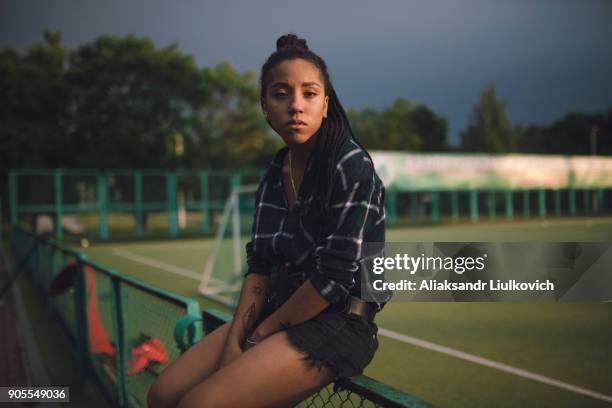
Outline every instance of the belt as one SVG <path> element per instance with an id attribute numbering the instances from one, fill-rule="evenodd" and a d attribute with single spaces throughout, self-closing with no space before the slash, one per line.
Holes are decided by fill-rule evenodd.
<path id="1" fill-rule="evenodd" d="M 349 296 L 349 299 L 343 312 L 348 314 L 352 314 L 364 317 L 368 322 L 373 322 L 377 311 L 376 307 L 370 303 L 362 301 L 361 299 L 354 296 Z"/>

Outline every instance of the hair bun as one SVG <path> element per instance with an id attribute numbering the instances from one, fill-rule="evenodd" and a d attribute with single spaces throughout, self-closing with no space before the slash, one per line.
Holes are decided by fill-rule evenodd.
<path id="1" fill-rule="evenodd" d="M 278 38 L 277 43 L 277 51 L 284 49 L 291 49 L 293 48 L 308 51 L 309 49 L 306 40 L 300 38 L 294 34 L 287 34 Z"/>

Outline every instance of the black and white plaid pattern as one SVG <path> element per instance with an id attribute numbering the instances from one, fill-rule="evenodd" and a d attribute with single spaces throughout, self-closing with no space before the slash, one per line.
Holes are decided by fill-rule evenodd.
<path id="1" fill-rule="evenodd" d="M 282 183 L 282 161 L 287 151 L 286 147 L 278 152 L 257 190 L 252 239 L 246 246 L 247 254 L 248 272 L 269 275 L 276 264 L 289 264 L 300 270 L 306 271 L 305 278 L 309 278 L 314 286 L 326 300 L 333 304 L 345 301 L 348 294 L 361 297 L 361 268 L 364 261 L 362 246 L 363 242 L 385 242 L 385 228 L 384 187 L 375 172 L 373 164 L 361 147 L 352 141 L 347 143 L 337 166 L 336 175 L 331 201 L 331 216 L 326 222 L 317 222 L 308 210 L 311 199 L 309 192 L 316 181 L 306 175 L 294 207 L 289 211 L 286 197 Z M 377 306 L 382 309 L 384 301 Z"/>

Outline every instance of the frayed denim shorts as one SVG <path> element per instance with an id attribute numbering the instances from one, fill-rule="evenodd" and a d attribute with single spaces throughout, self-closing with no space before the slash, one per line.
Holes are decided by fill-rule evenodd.
<path id="1" fill-rule="evenodd" d="M 308 366 L 320 369 L 325 366 L 329 367 L 335 374 L 334 380 L 343 379 L 361 374 L 366 366 L 370 363 L 378 347 L 377 333 L 378 329 L 374 322 L 370 322 L 358 315 L 348 314 L 342 311 L 330 311 L 326 309 L 314 318 L 299 324 L 285 328 L 290 343 L 305 354 L 304 361 Z M 276 309 L 267 304 L 259 320 L 262 321 Z"/>

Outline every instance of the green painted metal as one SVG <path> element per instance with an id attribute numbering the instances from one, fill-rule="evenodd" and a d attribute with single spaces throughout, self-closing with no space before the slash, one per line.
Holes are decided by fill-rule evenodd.
<path id="1" fill-rule="evenodd" d="M 538 192 L 538 205 L 540 219 L 546 217 L 546 201 L 545 190 L 543 189 L 539 189 Z"/>
<path id="2" fill-rule="evenodd" d="M 152 375 L 156 372 L 151 369 L 149 374 L 138 374 L 138 378 L 128 375 L 128 360 L 135 343 L 133 338 L 128 339 L 128 332 L 137 333 L 145 330 L 138 326 L 142 319 L 128 318 L 130 310 L 143 310 L 134 308 L 134 302 L 141 302 L 148 297 L 153 297 L 151 306 L 158 314 L 170 309 L 182 311 L 180 317 L 185 316 L 200 318 L 199 306 L 196 300 L 184 297 L 139 281 L 100 264 L 87 259 L 85 255 L 52 239 L 38 240 L 36 236 L 20 227 L 16 226 L 11 229 L 11 242 L 13 254 L 20 260 L 27 256 L 28 250 L 35 242 L 38 246 L 27 262 L 35 286 L 46 299 L 51 315 L 60 319 L 68 333 L 67 338 L 74 340 L 76 354 L 83 376 L 94 375 L 100 382 L 101 388 L 115 401 L 114 405 L 122 407 L 138 405 L 146 405 L 146 390 L 142 385 L 142 375 Z M 89 352 L 88 309 L 88 295 L 96 296 L 96 292 L 88 292 L 89 283 L 85 284 L 85 267 L 93 270 L 97 284 L 98 302 L 104 302 L 104 307 L 100 306 L 101 319 L 106 314 L 112 321 L 113 345 L 116 349 L 114 365 L 110 366 L 98 355 L 93 355 Z M 48 297 L 47 290 L 59 271 L 70 260 L 77 260 L 78 269 L 73 280 L 73 291 L 56 297 Z M 161 327 L 157 335 L 172 331 L 179 318 L 173 321 L 167 317 L 158 323 Z M 197 343 L 202 337 L 201 325 L 195 324 L 190 329 L 190 339 Z M 165 347 L 171 355 L 178 355 L 178 346 L 166 341 Z M 129 322 L 137 327 L 127 326 Z M 164 328 L 169 323 L 174 326 Z"/>
<path id="3" fill-rule="evenodd" d="M 142 171 L 136 170 L 134 173 L 134 178 L 135 200 L 134 204 L 135 208 L 136 226 L 136 236 L 140 238 L 144 236 L 144 230 L 143 207 L 143 178 Z"/>
<path id="4" fill-rule="evenodd" d="M 116 334 L 117 351 L 115 356 L 117 369 L 117 395 L 119 406 L 127 406 L 128 397 L 127 384 L 127 366 L 128 356 L 125 335 L 125 313 L 123 303 L 123 294 L 121 282 L 118 276 L 116 275 L 111 277 L 112 287 L 112 307 L 114 311 L 113 316 L 113 323 Z"/>
<path id="5" fill-rule="evenodd" d="M 439 195 L 440 193 L 436 191 L 432 191 L 431 194 L 432 205 L 431 222 L 434 224 L 438 224 L 440 220 L 440 199 Z"/>
<path id="6" fill-rule="evenodd" d="M 555 189 L 554 192 L 554 198 L 555 214 L 556 216 L 560 216 L 561 214 L 561 192 L 559 189 Z"/>
<path id="7" fill-rule="evenodd" d="M 506 190 L 504 191 L 505 199 L 505 205 L 506 219 L 508 220 L 512 220 L 514 216 L 513 195 L 513 191 L 511 190 Z"/>
<path id="8" fill-rule="evenodd" d="M 459 217 L 459 208 L 458 191 L 453 190 L 452 192 L 451 190 L 451 207 L 452 221 L 454 222 L 458 221 Z"/>
<path id="9" fill-rule="evenodd" d="M 55 204 L 54 208 L 55 220 L 54 224 L 55 228 L 55 235 L 60 242 L 63 238 L 62 217 L 62 206 L 63 202 L 62 197 L 62 172 L 59 170 L 54 170 L 54 198 Z"/>
<path id="10" fill-rule="evenodd" d="M 210 205 L 209 204 L 209 196 L 208 182 L 209 180 L 207 171 L 202 171 L 198 173 L 200 185 L 200 192 L 201 196 L 200 201 L 200 206 L 202 214 L 202 224 L 203 232 L 206 234 L 210 233 L 213 229 L 212 222 L 212 218 L 209 212 Z"/>
<path id="11" fill-rule="evenodd" d="M 576 216 L 576 192 L 574 187 L 571 187 L 568 192 L 569 194 L 569 210 L 570 216 Z"/>
<path id="12" fill-rule="evenodd" d="M 477 222 L 479 217 L 478 202 L 478 191 L 476 190 L 470 190 L 470 218 L 472 223 L 476 223 Z"/>
<path id="13" fill-rule="evenodd" d="M 91 369 L 89 361 L 88 323 L 87 318 L 87 295 L 84 277 L 84 263 L 87 258 L 85 254 L 80 254 L 77 258 L 77 272 L 74 277 L 74 307 L 76 330 L 76 335 L 75 337 L 77 353 L 77 359 L 81 375 L 86 376 L 91 374 Z M 42 265 L 37 266 L 42 269 Z"/>
<path id="14" fill-rule="evenodd" d="M 599 188 L 597 189 L 596 190 L 596 194 L 597 208 L 598 212 L 602 212 L 604 208 L 604 189 L 600 188 Z"/>
<path id="15" fill-rule="evenodd" d="M 523 197 L 523 216 L 527 219 L 530 215 L 530 191 L 526 189 L 522 191 Z"/>
<path id="16" fill-rule="evenodd" d="M 108 176 L 105 174 L 97 174 L 97 191 L 98 197 L 99 219 L 99 238 L 105 240 L 109 239 L 109 233 L 108 212 L 109 208 L 108 189 Z"/>
<path id="17" fill-rule="evenodd" d="M 167 195 L 168 222 L 169 234 L 173 237 L 177 237 L 179 232 L 178 229 L 178 220 L 177 216 L 178 206 L 177 200 L 178 196 L 177 191 L 177 177 L 176 173 L 166 173 L 165 175 L 166 179 Z"/>

